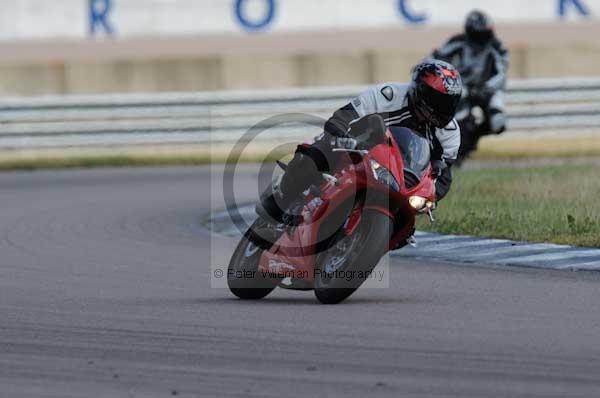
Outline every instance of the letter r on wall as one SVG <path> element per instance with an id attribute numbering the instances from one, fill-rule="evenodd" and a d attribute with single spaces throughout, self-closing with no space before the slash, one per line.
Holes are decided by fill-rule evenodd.
<path id="1" fill-rule="evenodd" d="M 589 8 L 584 4 L 583 0 L 558 0 L 558 12 L 561 19 L 566 17 L 569 6 L 573 6 L 578 14 L 585 17 L 589 16 L 590 14 Z"/>

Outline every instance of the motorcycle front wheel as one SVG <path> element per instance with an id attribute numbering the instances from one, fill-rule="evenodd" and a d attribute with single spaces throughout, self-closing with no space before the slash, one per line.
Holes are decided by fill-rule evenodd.
<path id="1" fill-rule="evenodd" d="M 267 239 L 275 239 L 275 236 L 266 222 L 259 218 L 254 223 L 242 238 L 233 254 L 228 267 L 227 280 L 228 286 L 231 292 L 240 299 L 249 300 L 257 300 L 263 298 L 273 291 L 278 284 L 280 280 L 269 274 L 263 274 L 258 268 L 261 257 L 264 250 L 261 246 L 269 243 L 265 237 L 270 237 Z"/>
<path id="2" fill-rule="evenodd" d="M 380 260 L 386 254 L 393 231 L 393 222 L 389 217 L 379 212 L 371 210 L 365 210 L 359 225 L 351 236 L 338 236 L 334 243 L 317 256 L 315 271 L 315 295 L 322 304 L 337 304 L 344 300 L 354 293 L 367 279 Z M 342 229 L 337 234 L 345 234 Z"/>

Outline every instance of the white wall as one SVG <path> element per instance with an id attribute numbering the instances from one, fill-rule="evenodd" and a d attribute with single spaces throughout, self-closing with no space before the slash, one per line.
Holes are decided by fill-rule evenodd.
<path id="1" fill-rule="evenodd" d="M 595 20 L 600 13 L 600 0 L 0 0 L 0 40 L 37 39 L 60 37 L 77 38 L 88 38 L 93 36 L 90 31 L 91 21 L 90 3 L 96 3 L 97 14 L 102 14 L 103 6 L 110 4 L 105 20 L 113 30 L 113 36 L 166 35 L 217 33 L 235 33 L 244 34 L 253 30 L 265 33 L 282 31 L 354 28 L 372 28 L 404 25 L 427 26 L 461 24 L 466 13 L 473 8 L 480 8 L 490 13 L 497 22 L 531 23 L 540 22 Z M 236 1 L 242 1 L 242 14 L 251 22 L 263 21 L 269 10 L 269 4 L 274 4 L 273 18 L 257 29 L 245 26 L 236 13 Z M 101 23 L 96 23 L 96 36 L 104 36 L 106 30 Z M 589 14 L 586 19 L 578 9 L 577 4 L 582 5 Z M 562 3 L 566 14 L 561 17 L 559 12 Z"/>

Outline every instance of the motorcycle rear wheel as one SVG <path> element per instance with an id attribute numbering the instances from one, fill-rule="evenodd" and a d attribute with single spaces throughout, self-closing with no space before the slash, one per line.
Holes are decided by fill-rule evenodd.
<path id="1" fill-rule="evenodd" d="M 266 244 L 265 237 L 273 235 L 268 224 L 259 218 L 254 223 L 242 238 L 233 254 L 228 267 L 227 280 L 228 286 L 231 292 L 240 299 L 247 300 L 256 300 L 264 298 L 273 291 L 280 281 L 273 276 L 263 274 L 258 268 L 259 263 L 264 249 L 259 242 L 262 241 Z"/>
<path id="2" fill-rule="evenodd" d="M 365 209 L 359 226 L 351 236 L 347 236 L 336 239 L 334 244 L 317 256 L 315 271 L 315 295 L 322 304 L 338 304 L 354 293 L 366 280 L 386 252 L 393 232 L 393 222 L 389 217 L 379 212 Z M 340 230 L 338 234 L 343 234 L 344 230 Z"/>

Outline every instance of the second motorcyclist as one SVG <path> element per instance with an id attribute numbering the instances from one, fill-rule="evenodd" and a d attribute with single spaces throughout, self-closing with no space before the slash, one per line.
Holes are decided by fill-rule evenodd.
<path id="1" fill-rule="evenodd" d="M 436 193 L 438 201 L 448 193 L 452 182 L 451 165 L 456 158 L 460 144 L 460 129 L 454 117 L 462 92 L 462 84 L 459 72 L 449 63 L 436 60 L 430 60 L 419 64 L 413 70 L 410 84 L 389 83 L 371 87 L 349 103 L 336 111 L 325 124 L 323 133 L 310 145 L 300 145 L 279 182 L 269 187 L 263 194 L 257 208 L 257 212 L 262 218 L 275 220 L 279 222 L 285 221 L 287 208 L 304 190 L 321 179 L 322 173 L 335 171 L 337 153 L 332 150 L 337 147 L 348 149 L 356 147 L 357 141 L 354 137 L 352 126 L 365 117 L 374 114 L 380 114 L 388 127 L 398 126 L 410 128 L 429 140 L 432 150 L 432 162 L 439 175 L 436 184 Z"/>
<path id="2" fill-rule="evenodd" d="M 464 33 L 454 36 L 442 47 L 433 51 L 431 57 L 449 62 L 458 69 L 462 77 L 465 88 L 464 95 L 469 97 L 472 102 L 484 111 L 487 125 L 483 129 L 497 135 L 506 129 L 506 121 L 504 95 L 509 63 L 509 52 L 497 37 L 490 17 L 483 12 L 475 10 L 469 13 L 466 19 Z"/>

